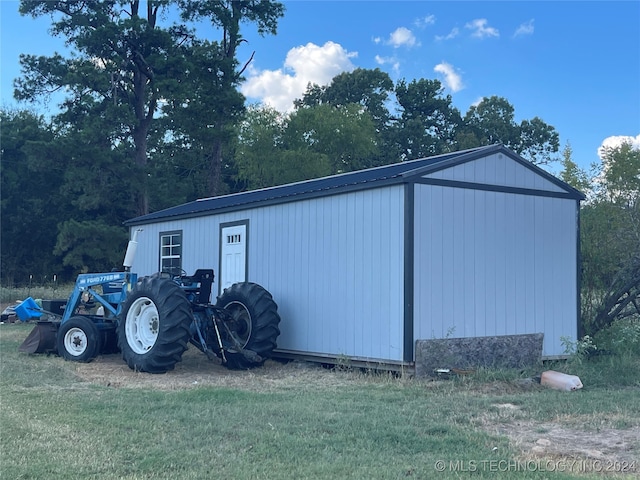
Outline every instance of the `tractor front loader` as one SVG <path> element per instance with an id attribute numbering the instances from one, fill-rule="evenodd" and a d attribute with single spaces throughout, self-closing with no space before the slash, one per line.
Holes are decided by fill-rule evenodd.
<path id="1" fill-rule="evenodd" d="M 227 368 L 246 369 L 261 365 L 272 355 L 280 330 L 277 306 L 269 292 L 258 284 L 247 282 L 233 284 L 218 297 L 215 305 L 209 302 L 215 273 L 210 269 L 199 269 L 190 277 L 184 272 L 162 272 L 140 278 L 130 270 L 136 246 L 137 231 L 127 250 L 123 272 L 84 274 L 79 275 L 61 317 L 52 312 L 40 312 L 47 315 L 50 320 L 39 322 L 20 347 L 20 351 L 27 353 L 56 352 L 68 361 L 89 362 L 101 353 L 113 353 L 120 351 L 125 362 L 133 370 L 152 373 L 163 373 L 173 369 L 190 343 L 212 359 L 217 357 Z"/>

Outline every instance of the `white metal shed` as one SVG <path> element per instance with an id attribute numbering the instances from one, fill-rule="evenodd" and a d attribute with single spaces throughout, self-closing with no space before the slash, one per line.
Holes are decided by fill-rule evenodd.
<path id="1" fill-rule="evenodd" d="M 167 266 L 177 266 L 191 274 L 198 268 L 214 268 L 219 289 L 236 281 L 254 281 L 269 290 L 278 304 L 282 320 L 277 352 L 319 359 L 344 357 L 355 360 L 394 364 L 413 363 L 415 340 L 454 337 L 478 337 L 544 333 L 543 356 L 563 355 L 562 336 L 576 340 L 579 311 L 579 203 L 584 197 L 581 193 L 499 144 L 287 185 L 195 201 L 126 221 L 131 230 L 143 227 L 133 271 L 145 276 Z"/>

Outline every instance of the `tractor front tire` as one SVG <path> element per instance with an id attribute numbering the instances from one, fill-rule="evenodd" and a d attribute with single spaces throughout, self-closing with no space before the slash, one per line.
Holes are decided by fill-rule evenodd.
<path id="1" fill-rule="evenodd" d="M 75 316 L 70 318 L 60 326 L 57 335 L 57 344 L 58 354 L 66 360 L 87 363 L 93 360 L 100 352 L 102 344 L 102 337 L 95 323 L 89 318 L 82 316 Z"/>
<path id="2" fill-rule="evenodd" d="M 268 291 L 258 284 L 247 282 L 234 284 L 224 290 L 217 300 L 216 307 L 224 309 L 228 315 L 221 329 L 222 342 L 224 347 L 225 367 L 232 369 L 248 369 L 262 365 L 267 358 L 271 357 L 273 351 L 276 346 L 276 340 L 280 332 L 279 327 L 280 317 L 277 311 L 277 305 Z M 248 355 L 246 351 L 254 353 Z"/>
<path id="3" fill-rule="evenodd" d="M 164 373 L 174 368 L 181 359 L 191 335 L 190 328 L 193 318 L 191 306 L 184 293 L 177 284 L 165 276 L 158 274 L 139 279 L 123 304 L 117 328 L 118 344 L 124 359 L 130 368 L 136 371 L 152 373 Z"/>

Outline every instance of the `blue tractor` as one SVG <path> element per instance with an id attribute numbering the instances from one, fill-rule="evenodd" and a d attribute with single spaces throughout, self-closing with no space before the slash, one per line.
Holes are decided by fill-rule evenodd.
<path id="1" fill-rule="evenodd" d="M 237 283 L 224 290 L 215 303 L 210 303 L 214 272 L 210 269 L 199 269 L 191 276 L 182 271 L 169 271 L 139 278 L 130 269 L 137 244 L 135 232 L 127 250 L 123 271 L 79 275 L 61 316 L 49 311 L 39 311 L 49 319 L 39 322 L 19 349 L 27 353 L 56 352 L 68 361 L 90 362 L 100 354 L 120 352 L 130 368 L 137 371 L 153 373 L 163 373 L 173 369 L 190 342 L 211 359 L 218 358 L 226 367 L 234 369 L 246 369 L 262 365 L 273 353 L 279 333 L 280 316 L 271 294 L 260 285 L 248 282 Z"/>

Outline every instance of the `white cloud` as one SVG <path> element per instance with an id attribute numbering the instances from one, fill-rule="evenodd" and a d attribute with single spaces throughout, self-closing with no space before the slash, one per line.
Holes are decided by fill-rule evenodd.
<path id="1" fill-rule="evenodd" d="M 614 148 L 619 146 L 624 143 L 631 143 L 633 149 L 640 150 L 640 133 L 636 136 L 611 136 L 604 139 L 601 145 L 598 149 L 598 155 L 602 161 L 603 157 L 604 149 L 609 148 Z"/>
<path id="2" fill-rule="evenodd" d="M 521 24 L 516 30 L 513 35 L 513 37 L 523 36 L 528 35 L 532 35 L 534 32 L 534 19 L 532 19 L 527 22 Z"/>
<path id="3" fill-rule="evenodd" d="M 395 48 L 398 48 L 404 46 L 411 47 L 419 45 L 419 43 L 414 35 L 411 30 L 404 27 L 398 27 L 395 31 L 391 33 L 389 39 L 387 43 L 391 45 Z"/>
<path id="4" fill-rule="evenodd" d="M 419 18 L 415 21 L 415 25 L 420 28 L 423 28 L 427 26 L 434 25 L 436 20 L 436 19 L 435 15 L 431 14 L 424 17 Z"/>
<path id="5" fill-rule="evenodd" d="M 458 36 L 459 34 L 459 28 L 455 27 L 446 35 L 442 36 L 435 35 L 435 39 L 438 41 L 446 40 L 450 40 Z"/>
<path id="6" fill-rule="evenodd" d="M 442 75 L 445 86 L 450 89 L 454 93 L 459 91 L 464 88 L 461 76 L 457 73 L 455 69 L 452 65 L 445 62 L 442 62 L 434 67 L 434 71 Z"/>
<path id="7" fill-rule="evenodd" d="M 478 105 L 487 97 L 482 96 L 480 97 L 479 97 L 473 102 L 472 102 L 471 106 L 478 107 Z"/>
<path id="8" fill-rule="evenodd" d="M 489 37 L 499 37 L 499 31 L 496 29 L 487 25 L 488 21 L 484 19 L 475 19 L 465 25 L 465 28 L 472 30 L 472 36 L 481 39 Z"/>
<path id="9" fill-rule="evenodd" d="M 391 65 L 392 69 L 395 74 L 398 74 L 400 69 L 400 64 L 397 58 L 395 57 L 385 57 L 378 55 L 377 54 L 374 58 L 377 64 L 382 66 L 383 65 Z"/>
<path id="10" fill-rule="evenodd" d="M 259 71 L 255 69 L 250 69 L 247 81 L 242 86 L 241 90 L 244 95 L 250 98 L 257 99 L 281 112 L 288 111 L 293 108 L 293 101 L 297 98 L 301 98 L 309 83 L 314 83 L 320 85 L 327 85 L 338 74 L 347 71 L 351 71 L 355 68 L 350 59 L 358 55 L 354 52 L 348 52 L 340 45 L 330 41 L 321 46 L 311 43 L 291 49 L 288 53 L 283 68 L 276 70 L 269 70 Z"/>

